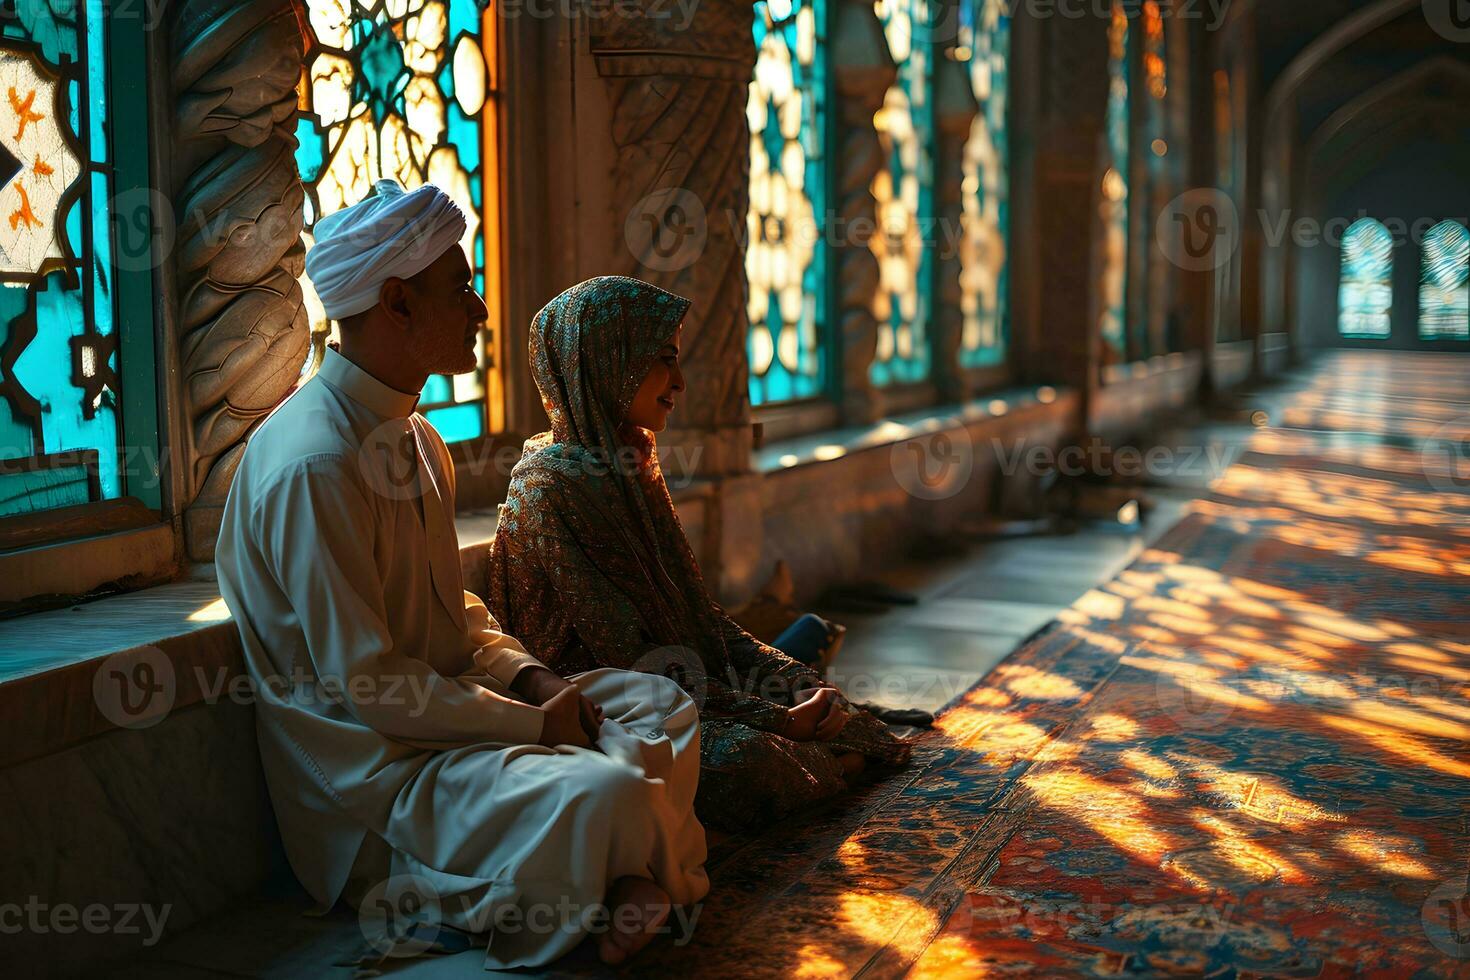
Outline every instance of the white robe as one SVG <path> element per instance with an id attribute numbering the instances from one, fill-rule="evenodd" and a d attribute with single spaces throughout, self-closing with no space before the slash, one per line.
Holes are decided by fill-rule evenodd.
<path id="1" fill-rule="evenodd" d="M 436 913 L 451 925 L 481 933 L 507 905 L 585 908 L 601 901 L 610 882 L 624 874 L 651 877 L 680 904 L 696 903 L 707 891 L 704 834 L 692 811 L 700 761 L 696 706 L 672 681 L 656 676 L 598 669 L 572 680 L 606 711 L 597 750 L 541 747 L 542 711 L 512 696 L 509 685 L 523 667 L 539 663 L 513 638 L 502 634 L 479 598 L 463 589 L 453 519 L 453 467 L 442 439 L 415 408 L 417 398 L 386 386 L 332 350 L 319 372 L 265 421 L 249 442 L 227 501 L 215 557 L 222 593 L 241 634 L 246 665 L 256 688 L 256 718 L 263 764 L 289 861 L 305 887 L 322 904 L 333 904 L 379 838 L 388 845 L 389 872 L 426 881 L 440 902 Z M 545 963 L 575 946 L 583 934 L 575 927 L 539 932 L 492 928 L 487 966 L 502 968 Z"/>

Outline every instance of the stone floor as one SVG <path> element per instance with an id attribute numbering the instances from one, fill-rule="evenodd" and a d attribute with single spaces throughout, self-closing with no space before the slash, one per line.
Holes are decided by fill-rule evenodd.
<path id="1" fill-rule="evenodd" d="M 1167 448 L 1160 466 L 1141 480 L 1137 491 L 1145 503 L 1141 519 L 1128 525 L 1107 519 L 1087 522 L 1073 533 L 959 540 L 955 555 L 925 560 L 917 559 L 875 577 L 880 582 L 918 598 L 914 605 L 892 605 L 881 611 L 856 611 L 851 604 L 829 601 L 815 610 L 848 627 L 848 635 L 828 677 L 856 699 L 935 711 L 966 691 L 1017 646 L 1090 589 L 1113 578 L 1180 517 L 1188 505 L 1237 457 L 1254 428 L 1249 416 L 1272 405 L 1269 395 L 1247 396 L 1209 417 L 1176 423 L 1140 445 Z"/>

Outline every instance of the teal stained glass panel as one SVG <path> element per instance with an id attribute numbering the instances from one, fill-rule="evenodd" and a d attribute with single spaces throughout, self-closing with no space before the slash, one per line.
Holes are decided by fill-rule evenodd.
<path id="1" fill-rule="evenodd" d="M 879 286 L 873 310 L 877 325 L 877 350 L 869 372 L 872 382 L 879 387 L 925 381 L 930 375 L 932 356 L 928 325 L 931 310 L 933 186 L 933 133 L 931 8 L 927 0 L 878 0 L 874 5 L 899 74 L 874 119 L 885 164 L 873 180 L 878 227 L 869 244 L 879 264 Z"/>
<path id="2" fill-rule="evenodd" d="M 1386 228 L 1375 219 L 1365 218 L 1353 223 L 1344 235 L 1341 248 L 1341 274 L 1339 292 L 1339 332 L 1342 337 L 1376 339 L 1389 337 L 1391 330 L 1393 240 Z"/>
<path id="3" fill-rule="evenodd" d="M 120 373 L 112 233 L 113 166 L 109 149 L 110 112 L 108 78 L 108 25 L 102 2 L 48 3 L 23 0 L 0 7 L 0 517 L 121 496 L 123 491 Z"/>
<path id="4" fill-rule="evenodd" d="M 757 61 L 747 97 L 747 115 L 751 134 L 746 264 L 749 326 L 747 341 L 752 405 L 769 404 L 819 396 L 827 386 L 827 250 L 822 233 L 827 206 L 825 0 L 760 0 L 755 4 L 754 33 Z"/>
<path id="5" fill-rule="evenodd" d="M 1454 340 L 1470 339 L 1470 289 L 1466 286 L 1470 277 L 1470 235 L 1458 221 L 1444 221 L 1430 229 L 1423 242 L 1422 249 L 1418 328 L 1420 338 L 1427 340 L 1447 339 Z"/>
<path id="6" fill-rule="evenodd" d="M 959 363 L 966 370 L 1002 364 L 1006 359 L 1008 324 L 1007 299 L 1009 228 L 1008 66 L 1010 43 L 1010 18 L 1005 0 L 969 0 L 962 6 L 960 49 L 968 53 L 971 85 L 980 108 L 963 151 L 962 176 L 964 236 L 961 245 L 961 298 L 963 321 Z"/>
<path id="7" fill-rule="evenodd" d="M 378 178 L 394 177 L 409 189 L 430 181 L 451 194 L 470 220 L 462 245 L 474 270 L 474 284 L 483 296 L 487 285 L 484 233 L 483 112 L 490 112 L 488 65 L 482 43 L 482 8 L 472 0 L 305 0 L 309 32 L 303 112 L 297 126 L 297 163 L 307 190 L 305 238 L 310 246 L 311 230 L 318 218 L 365 198 Z M 420 402 L 426 417 L 446 422 L 441 431 L 448 442 L 474 438 L 486 432 L 487 372 L 494 371 L 491 338 L 483 334 L 477 343 L 478 370 L 451 378 L 432 379 Z M 312 319 L 313 345 L 308 372 L 317 366 L 332 328 L 307 281 L 303 282 Z M 441 415 L 438 409 L 463 409 Z"/>
<path id="8" fill-rule="evenodd" d="M 1129 18 L 1119 0 L 1114 0 L 1109 35 L 1109 85 L 1106 115 L 1106 131 L 1109 166 L 1104 176 L 1102 191 L 1105 239 L 1103 259 L 1103 309 L 1100 326 L 1102 338 L 1113 348 L 1120 360 L 1126 355 L 1126 341 L 1129 189 L 1128 180 L 1131 147 L 1130 90 L 1129 78 L 1131 47 Z"/>

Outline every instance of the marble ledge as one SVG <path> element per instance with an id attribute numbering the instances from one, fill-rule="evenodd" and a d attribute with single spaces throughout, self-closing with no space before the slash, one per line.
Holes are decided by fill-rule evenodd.
<path id="1" fill-rule="evenodd" d="M 220 595 L 212 564 L 194 566 L 188 579 L 57 609 L 0 620 L 0 685 L 74 663 L 187 636 L 229 622 L 231 617 Z M 462 564 L 473 567 L 481 563 L 494 536 L 498 515 L 496 508 L 465 512 L 456 517 Z"/>
<path id="2" fill-rule="evenodd" d="M 1198 357 L 1198 352 L 1190 351 L 1156 355 L 1146 359 L 1132 362 L 1105 365 L 1102 370 L 1102 379 L 1105 386 L 1132 380 L 1139 380 L 1156 375 L 1189 367 Z"/>
<path id="3" fill-rule="evenodd" d="M 825 462 L 857 452 L 879 448 L 939 432 L 982 423 L 1026 410 L 1064 405 L 1070 400 L 1073 389 L 1043 385 L 1008 388 L 964 403 L 925 408 L 893 415 L 870 425 L 847 427 L 772 442 L 753 454 L 757 472 L 770 473 L 818 462 Z"/>

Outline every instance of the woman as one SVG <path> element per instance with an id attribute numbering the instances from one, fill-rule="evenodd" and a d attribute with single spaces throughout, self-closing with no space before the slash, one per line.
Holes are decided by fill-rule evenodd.
<path id="1" fill-rule="evenodd" d="M 907 760 L 910 749 L 871 715 L 853 706 L 809 668 L 755 639 L 728 618 L 709 595 L 669 497 L 650 433 L 662 430 L 685 384 L 678 365 L 680 329 L 690 301 L 633 278 L 598 277 L 571 288 L 546 305 L 534 322 L 530 346 L 532 368 L 552 429 L 529 440 L 513 474 L 490 557 L 489 603 L 503 630 L 519 638 L 529 651 L 564 676 L 603 666 L 674 675 L 701 705 L 702 770 L 695 810 L 707 825 L 746 830 L 839 791 L 869 761 L 893 765 Z"/>

